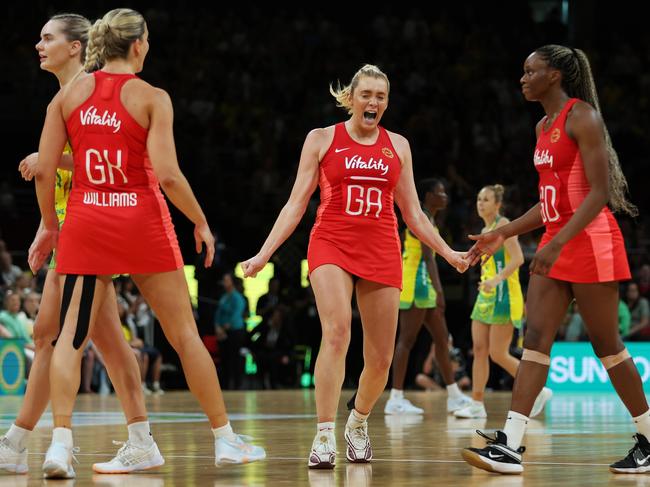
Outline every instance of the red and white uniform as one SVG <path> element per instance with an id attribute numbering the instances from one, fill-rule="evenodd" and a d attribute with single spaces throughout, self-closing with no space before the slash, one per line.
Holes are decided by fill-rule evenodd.
<path id="1" fill-rule="evenodd" d="M 74 159 L 73 186 L 68 203 L 66 219 L 61 230 L 57 252 L 57 272 L 64 274 L 88 274 L 149 273 L 170 271 L 182 267 L 183 262 L 167 205 L 162 195 L 146 151 L 147 130 L 138 124 L 121 103 L 120 95 L 123 84 L 137 76 L 128 74 L 115 74 L 96 71 L 95 76 L 95 89 L 89 98 L 71 113 L 66 125 Z"/>
<path id="2" fill-rule="evenodd" d="M 349 135 L 343 122 L 335 126 L 334 140 L 320 163 L 319 180 L 321 201 L 314 226 L 311 233 L 308 251 L 309 273 L 323 264 L 333 264 L 358 277 L 401 289 L 402 283 L 402 268 L 401 247 L 394 208 L 393 193 L 401 172 L 401 162 L 386 130 L 379 126 L 379 136 L 374 144 L 366 145 L 354 141 Z"/>
<path id="3" fill-rule="evenodd" d="M 539 175 L 539 190 L 542 216 L 546 229 L 538 248 L 543 248 L 560 230 L 569 220 L 589 193 L 590 189 L 577 143 L 567 135 L 565 128 L 567 115 L 578 99 L 570 99 L 550 128 L 546 130 L 542 127 L 537 143 L 534 155 L 534 162 Z M 559 257 L 547 276 L 560 280 L 579 283 L 586 283 L 616 281 L 631 279 L 623 238 L 617 223 L 609 208 L 605 207 L 589 224 L 563 247 Z"/>

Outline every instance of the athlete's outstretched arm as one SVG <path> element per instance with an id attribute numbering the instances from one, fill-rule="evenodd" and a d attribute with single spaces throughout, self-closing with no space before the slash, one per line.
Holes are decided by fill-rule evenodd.
<path id="1" fill-rule="evenodd" d="M 400 209 L 403 218 L 407 226 L 420 241 L 434 250 L 446 260 L 460 272 L 464 272 L 468 268 L 462 253 L 453 251 L 439 234 L 435 232 L 433 226 L 423 211 L 418 198 L 413 176 L 411 151 L 407 139 L 397 134 L 391 134 L 392 141 L 401 159 L 402 165 L 400 177 L 395 190 L 394 197 L 396 203 Z"/>
<path id="2" fill-rule="evenodd" d="M 477 241 L 474 245 L 468 252 L 468 260 L 472 265 L 476 264 L 483 255 L 493 255 L 497 250 L 503 246 L 504 242 L 511 238 L 531 231 L 543 226 L 541 211 L 541 204 L 538 202 L 535 206 L 531 207 L 525 214 L 514 220 L 489 232 L 478 235 L 468 235 L 469 239 Z"/>
<path id="3" fill-rule="evenodd" d="M 29 265 L 33 272 L 39 269 L 51 251 L 55 247 L 58 236 L 58 221 L 55 211 L 55 200 L 54 200 L 56 169 L 67 139 L 67 134 L 64 120 L 62 115 L 61 104 L 63 96 L 60 91 L 48 106 L 47 113 L 39 145 L 40 160 L 34 175 L 38 202 L 42 219 L 42 226 L 39 230 L 30 248 Z"/>
<path id="4" fill-rule="evenodd" d="M 315 129 L 308 134 L 304 143 L 301 155 L 296 179 L 289 198 L 279 215 L 272 229 L 257 255 L 242 263 L 242 269 L 245 277 L 255 276 L 265 265 L 280 245 L 291 235 L 302 218 L 310 199 L 318 184 L 319 162 L 321 149 L 326 142 L 327 135 L 325 129 Z"/>
<path id="5" fill-rule="evenodd" d="M 19 164 L 18 169 L 24 180 L 29 181 L 33 179 L 38 163 L 38 152 L 34 152 L 23 159 Z M 59 162 L 58 168 L 70 171 L 72 171 L 74 164 L 72 154 L 66 154 L 61 154 L 61 158 Z"/>
<path id="6" fill-rule="evenodd" d="M 173 133 L 173 109 L 170 97 L 164 90 L 154 89 L 151 96 L 150 105 L 150 123 L 147 141 L 147 149 L 153 169 L 163 190 L 173 204 L 189 219 L 195 224 L 194 234 L 197 253 L 201 252 L 202 243 L 206 243 L 206 256 L 204 264 L 207 268 L 211 265 L 214 255 L 214 237 L 208 225 L 207 220 L 187 180 L 180 170 L 177 158 Z"/>

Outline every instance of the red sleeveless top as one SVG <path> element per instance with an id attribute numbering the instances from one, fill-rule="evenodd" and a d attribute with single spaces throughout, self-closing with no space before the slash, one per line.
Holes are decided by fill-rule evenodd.
<path id="1" fill-rule="evenodd" d="M 71 113 L 65 124 L 74 158 L 73 185 L 68 204 L 66 218 L 62 228 L 57 251 L 57 272 L 64 274 L 103 274 L 163 272 L 178 269 L 183 263 L 170 215 L 146 151 L 148 130 L 139 125 L 122 104 L 120 96 L 123 85 L 137 76 L 129 74 L 115 74 L 98 71 L 94 73 L 95 87 L 91 96 Z"/>
<path id="2" fill-rule="evenodd" d="M 320 163 L 319 180 L 321 201 L 314 226 L 311 233 L 308 254 L 309 272 L 324 264 L 334 264 L 361 278 L 399 288 L 402 284 L 402 270 L 401 247 L 394 208 L 393 193 L 401 173 L 401 162 L 385 129 L 379 126 L 379 136 L 374 144 L 367 145 L 356 142 L 349 135 L 343 122 L 335 126 L 334 140 Z"/>
<path id="3" fill-rule="evenodd" d="M 546 230 L 539 245 L 540 249 L 548 243 L 571 218 L 590 191 L 590 186 L 586 176 L 578 145 L 565 131 L 567 117 L 572 108 L 579 100 L 574 98 L 568 100 L 553 124 L 546 130 L 542 127 L 534 153 L 534 163 L 539 175 L 539 191 L 542 217 Z M 631 278 L 622 235 L 616 221 L 609 208 L 605 207 L 588 225 L 563 247 L 560 256 L 549 272 L 549 277 L 579 283 L 618 281 Z"/>

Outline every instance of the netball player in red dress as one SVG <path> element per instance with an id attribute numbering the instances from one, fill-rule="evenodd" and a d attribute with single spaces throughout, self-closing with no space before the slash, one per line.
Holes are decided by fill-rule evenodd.
<path id="1" fill-rule="evenodd" d="M 162 465 L 164 461 L 151 435 L 140 380 L 140 372 L 133 351 L 125 339 L 121 328 L 114 289 L 110 285 L 107 289 L 109 296 L 98 311 L 98 323 L 91 338 L 102 354 L 103 359 L 124 411 L 128 426 L 129 439 L 111 462 L 94 464 L 94 470 L 99 473 L 126 473 Z M 38 313 L 34 327 L 35 356 L 30 372 L 24 399 L 14 423 L 0 440 L 0 468 L 18 473 L 27 472 L 27 440 L 46 408 L 50 398 L 49 376 L 50 362 L 53 350 L 52 343 L 58 335 L 61 299 L 59 278 L 54 269 L 54 257 L 47 272 Z M 43 26 L 36 49 L 39 53 L 41 69 L 53 73 L 57 78 L 61 87 L 65 86 L 82 73 L 86 46 L 91 23 L 85 17 L 75 14 L 61 14 L 53 17 Z M 57 171 L 56 207 L 59 220 L 63 222 L 72 175 L 69 170 Z M 38 153 L 34 153 L 23 160 L 19 167 L 25 179 L 31 180 L 31 174 L 38 165 Z M 67 150 L 62 158 L 72 169 L 72 157 Z"/>
<path id="2" fill-rule="evenodd" d="M 179 354 L 188 385 L 208 417 L 215 436 L 215 464 L 243 463 L 265 458 L 264 450 L 245 443 L 230 427 L 214 365 L 198 334 L 182 269 L 183 263 L 167 207 L 159 188 L 159 182 L 168 197 L 194 224 L 197 252 L 205 243 L 207 251 L 205 265 L 210 266 L 214 252 L 214 240 L 204 215 L 178 165 L 173 139 L 171 102 L 167 94 L 136 77 L 134 73 L 141 71 L 149 45 L 146 25 L 141 15 L 131 9 L 117 9 L 108 13 L 90 29 L 86 69 L 101 66 L 101 70 L 80 77 L 57 95 L 49 106 L 39 148 L 40 161 L 36 177 L 36 188 L 44 226 L 33 245 L 31 267 L 37 269 L 56 242 L 58 231 L 53 198 L 55 169 L 66 141 L 70 139 L 74 160 L 74 182 L 67 209 L 67 217 L 58 242 L 58 272 L 63 279 L 62 328 L 53 353 L 50 379 L 55 430 L 43 467 L 47 477 L 69 477 L 75 475 L 71 465 L 72 453 L 71 413 L 79 384 L 79 363 L 88 332 L 92 330 L 99 305 L 105 300 L 112 274 L 129 273 L 160 321 L 167 338 Z"/>
<path id="3" fill-rule="evenodd" d="M 376 66 L 365 65 L 356 73 L 349 86 L 332 92 L 338 102 L 352 116 L 346 122 L 312 131 L 308 134 L 303 147 L 296 180 L 290 196 L 258 254 L 242 264 L 244 276 L 253 276 L 262 269 L 278 247 L 289 237 L 301 219 L 312 194 L 319 184 L 321 201 L 311 235 L 308 252 L 309 271 L 321 322 L 323 336 L 315 370 L 316 401 L 318 428 L 308 462 L 309 468 L 334 468 L 336 448 L 334 425 L 344 373 L 345 358 L 350 339 L 352 294 L 355 289 L 364 332 L 364 363 L 355 404 L 345 428 L 346 456 L 350 462 L 369 462 L 372 457 L 366 418 L 385 387 L 393 353 L 402 279 L 400 244 L 394 210 L 394 201 L 400 207 L 404 220 L 414 235 L 461 271 L 467 269 L 464 255 L 451 250 L 436 232 L 421 208 L 414 185 L 410 150 L 407 139 L 378 126 L 388 103 L 389 80 Z"/>
<path id="4" fill-rule="evenodd" d="M 621 232 L 609 208 L 633 214 L 637 211 L 625 198 L 627 185 L 601 115 L 593 78 L 587 57 L 581 50 L 555 45 L 547 45 L 536 50 L 526 59 L 521 80 L 523 94 L 528 101 L 540 101 L 547 115 L 536 126 L 537 142 L 533 161 L 539 174 L 539 203 L 518 219 L 491 232 L 471 238 L 478 241 L 470 253 L 474 261 L 482 254 L 491 256 L 509 237 L 527 232 L 544 225 L 546 230 L 530 267 L 531 275 L 527 298 L 527 327 L 522 358 L 514 385 L 511 408 L 503 431 L 497 431 L 484 449 L 470 448 L 463 450 L 463 458 L 473 466 L 498 473 L 519 473 L 524 470 L 521 464 L 522 440 L 533 402 L 545 383 L 549 368 L 551 346 L 570 302 L 575 299 L 579 306 L 595 352 L 602 362 L 615 389 L 633 418 L 637 430 L 636 443 L 625 458 L 611 465 L 610 470 L 616 473 L 637 473 L 650 471 L 650 415 L 639 374 L 618 333 L 618 282 L 631 278 Z"/>

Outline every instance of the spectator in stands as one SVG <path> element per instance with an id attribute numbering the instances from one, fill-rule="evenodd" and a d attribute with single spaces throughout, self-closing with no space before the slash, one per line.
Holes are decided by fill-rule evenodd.
<path id="1" fill-rule="evenodd" d="M 637 283 L 633 281 L 628 284 L 626 295 L 626 301 L 631 317 L 631 323 L 629 331 L 624 337 L 629 340 L 640 341 L 650 341 L 650 306 L 647 298 L 640 295 L 639 287 Z"/>
<path id="2" fill-rule="evenodd" d="M 258 369 L 258 374 L 261 378 L 265 389 L 276 389 L 282 386 L 294 386 L 296 382 L 296 377 L 291 371 L 291 363 L 294 341 L 286 321 L 287 310 L 282 306 L 277 306 L 268 312 L 264 320 L 249 333 L 251 350 Z"/>
<path id="3" fill-rule="evenodd" d="M 0 289 L 4 290 L 13 287 L 16 281 L 23 273 L 19 267 L 13 264 L 12 256 L 8 251 L 4 250 L 0 252 Z"/>
<path id="4" fill-rule="evenodd" d="M 243 296 L 235 287 L 234 277 L 230 272 L 223 276 L 223 285 L 225 292 L 220 299 L 214 322 L 216 335 L 227 337 L 221 343 L 223 354 L 222 368 L 226 379 L 222 381 L 224 388 L 239 389 L 241 385 L 244 372 L 244 358 L 241 354 L 241 349 L 245 346 L 246 338 L 244 315 L 246 308 L 246 301 Z"/>

